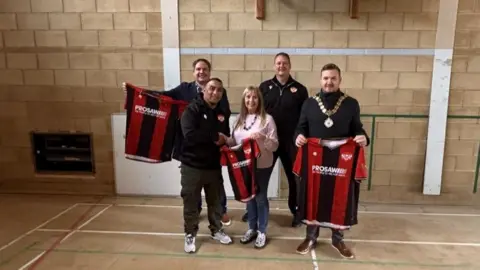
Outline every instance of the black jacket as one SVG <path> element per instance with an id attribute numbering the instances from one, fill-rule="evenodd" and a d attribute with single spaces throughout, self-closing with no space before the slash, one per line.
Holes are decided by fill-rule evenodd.
<path id="1" fill-rule="evenodd" d="M 220 169 L 220 147 L 215 144 L 219 137 L 218 133 L 221 132 L 222 126 L 226 119 L 221 117 L 225 114 L 219 105 L 214 109 L 210 108 L 203 99 L 201 92 L 187 107 L 181 117 L 181 129 L 183 137 L 183 141 L 180 156 L 180 161 L 185 165 L 199 169 Z"/>
<path id="2" fill-rule="evenodd" d="M 290 76 L 285 85 L 283 85 L 274 77 L 261 83 L 259 87 L 262 93 L 264 100 L 266 112 L 274 118 L 277 128 L 277 132 L 279 139 L 282 144 L 288 140 L 293 143 L 292 139 L 295 131 L 303 102 L 308 98 L 308 92 L 305 86 L 295 80 Z"/>
<path id="3" fill-rule="evenodd" d="M 176 100 L 180 100 L 188 102 L 192 102 L 198 95 L 200 91 L 195 81 L 191 82 L 183 82 L 178 86 L 170 90 L 164 91 L 159 92 Z M 220 101 L 219 106 L 224 114 L 225 120 L 221 125 L 221 132 L 227 136 L 230 136 L 230 132 L 229 120 L 231 113 L 229 101 L 227 96 L 226 89 L 224 89 L 223 97 Z M 180 162 L 180 157 L 182 146 L 183 138 L 180 125 L 180 121 L 177 124 L 177 129 L 175 139 L 175 143 L 172 157 Z"/>

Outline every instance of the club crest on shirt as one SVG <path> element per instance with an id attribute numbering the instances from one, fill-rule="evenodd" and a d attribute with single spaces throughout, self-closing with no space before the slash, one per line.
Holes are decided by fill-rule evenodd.
<path id="1" fill-rule="evenodd" d="M 292 93 L 296 93 L 298 89 L 295 87 L 291 87 L 290 90 Z"/>
<path id="2" fill-rule="evenodd" d="M 341 158 L 346 161 L 350 160 L 353 156 L 351 153 L 343 153 L 342 155 L 341 153 Z"/>
<path id="3" fill-rule="evenodd" d="M 218 115 L 217 117 L 220 122 L 224 122 L 225 118 L 224 115 Z"/>

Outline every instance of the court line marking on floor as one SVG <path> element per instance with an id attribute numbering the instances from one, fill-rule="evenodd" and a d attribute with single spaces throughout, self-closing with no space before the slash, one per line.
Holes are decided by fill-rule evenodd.
<path id="1" fill-rule="evenodd" d="M 30 250 L 33 246 L 37 245 L 39 242 L 36 241 L 27 246 L 14 253 L 14 254 L 7 258 L 1 261 L 0 262 L 0 269 L 5 265 L 6 265 L 21 254 L 25 252 Z"/>
<path id="2" fill-rule="evenodd" d="M 311 249 L 311 253 L 310 251 L 312 259 L 313 267 L 314 270 L 318 270 L 319 269 L 318 262 L 315 250 L 313 249 Z"/>
<path id="3" fill-rule="evenodd" d="M 25 264 L 20 268 L 19 269 L 19 270 L 23 270 L 28 268 L 29 267 L 34 263 L 44 256 L 47 252 L 47 250 L 45 250 L 43 251 L 32 259 Z"/>
<path id="4" fill-rule="evenodd" d="M 175 258 L 218 259 L 241 260 L 278 262 L 301 262 L 310 264 L 313 260 L 309 257 L 301 256 L 296 257 L 262 256 L 257 257 L 251 256 L 236 256 L 213 253 L 202 254 L 202 253 L 189 254 L 176 252 L 167 253 L 153 252 L 114 251 L 91 250 L 65 249 L 57 248 L 51 252 L 66 253 L 89 254 L 127 255 L 128 256 L 157 256 Z M 453 269 L 452 268 L 461 268 L 472 267 L 472 265 L 467 263 L 451 265 L 443 264 L 435 264 L 394 261 L 380 261 L 358 260 L 351 260 L 328 258 L 316 258 L 316 262 L 325 263 L 333 263 L 359 265 L 385 265 L 411 267 L 432 267 Z M 31 251 L 41 251 L 41 249 L 32 248 Z"/>
<path id="5" fill-rule="evenodd" d="M 111 207 L 113 206 L 111 204 L 103 209 L 86 221 L 77 228 L 73 230 L 59 242 L 62 243 L 70 237 L 76 232 L 77 232 L 87 225 L 102 214 L 103 213 Z"/>
<path id="6" fill-rule="evenodd" d="M 371 211 L 359 210 L 358 213 L 365 214 L 374 214 L 397 215 L 409 215 L 432 216 L 445 216 L 468 217 L 480 217 L 480 212 L 479 214 L 469 213 L 438 213 L 416 212 L 406 212 L 384 211 Z M 102 203 L 100 204 L 96 204 L 94 205 L 104 206 L 111 205 L 121 207 L 135 207 L 156 208 L 162 208 L 181 209 L 184 207 L 180 205 L 166 205 L 144 204 L 110 204 Z M 291 211 L 288 209 L 271 207 L 270 210 L 283 211 Z M 228 207 L 228 209 L 237 210 L 245 210 L 245 208 L 235 207 Z M 91 205 L 95 203 L 79 203 L 79 205 Z"/>
<path id="7" fill-rule="evenodd" d="M 25 237 L 29 235 L 48 224 L 49 223 L 58 218 L 64 214 L 65 214 L 80 204 L 76 203 L 68 207 L 56 215 L 52 217 L 46 221 L 42 223 L 36 227 L 25 233 L 16 238 L 8 243 L 1 247 L 0 246 L 0 251 L 4 250 L 5 249 L 19 241 Z"/>
<path id="8" fill-rule="evenodd" d="M 66 231 L 64 235 L 57 239 L 50 247 L 39 254 L 22 266 L 19 270 L 27 269 L 33 269 L 41 263 L 48 255 L 50 253 L 68 237 L 70 237 L 78 228 L 78 224 L 82 222 L 93 210 L 97 206 L 96 204 L 92 204 L 74 223 L 69 230 Z M 82 225 L 86 225 L 85 223 L 92 221 L 96 217 L 98 216 L 98 212 L 97 214 L 82 224 Z M 110 208 L 112 206 L 106 206 L 103 210 Z M 104 212 L 99 211 L 100 214 Z M 100 198 L 99 202 L 102 199 Z"/>
<path id="9" fill-rule="evenodd" d="M 454 246 L 480 247 L 480 243 L 472 242 L 445 242 L 423 241 L 412 241 L 390 240 L 381 240 L 359 239 L 346 239 L 345 242 L 367 243 L 380 244 L 392 244 L 415 245 L 431 245 Z M 165 236 L 172 237 L 184 237 L 185 233 L 153 232 L 131 231 L 120 231 L 98 230 L 78 230 L 77 233 L 105 234 L 133 235 Z M 270 239 L 281 240 L 304 240 L 304 237 L 296 236 L 269 236 Z M 43 232 L 61 232 L 70 231 L 67 229 L 39 229 L 36 231 Z M 329 238 L 319 238 L 318 237 L 319 241 L 323 241 L 327 242 L 332 240 Z M 210 234 L 197 234 L 197 237 L 210 237 Z M 240 238 L 244 235 L 233 235 L 232 238 Z"/>

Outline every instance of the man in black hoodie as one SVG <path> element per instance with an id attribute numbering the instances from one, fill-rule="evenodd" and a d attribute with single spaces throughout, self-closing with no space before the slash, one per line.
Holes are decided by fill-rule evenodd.
<path id="1" fill-rule="evenodd" d="M 196 98 L 200 92 L 202 92 L 206 84 L 210 79 L 211 71 L 212 67 L 210 62 L 207 59 L 199 58 L 192 63 L 194 81 L 188 82 L 183 82 L 173 89 L 166 91 L 154 91 L 155 93 L 159 92 L 176 100 L 180 100 L 190 102 Z M 221 99 L 219 105 L 222 109 L 225 121 L 221 124 L 222 133 L 230 137 L 230 131 L 229 120 L 231 113 L 227 92 L 224 91 Z M 180 161 L 180 154 L 182 147 L 183 137 L 180 130 L 180 124 L 178 123 L 177 127 L 178 131 L 176 133 L 174 145 L 173 156 L 172 154 L 173 159 Z M 221 203 L 223 211 L 222 222 L 223 226 L 228 226 L 231 224 L 231 220 L 227 212 L 227 202 L 225 190 L 222 187 L 221 192 Z M 199 197 L 198 206 L 200 213 L 202 210 L 202 199 Z M 125 84 L 124 85 L 124 91 L 126 91 Z"/>
<path id="2" fill-rule="evenodd" d="M 210 78 L 212 68 L 211 63 L 206 59 L 200 58 L 195 60 L 192 64 L 195 81 L 189 82 L 183 82 L 178 86 L 168 91 L 162 92 L 166 95 L 176 100 L 181 100 L 190 102 L 201 92 L 202 92 Z M 227 94 L 224 88 L 223 94 L 218 106 L 221 107 L 224 114 L 225 121 L 221 124 L 221 132 L 227 136 L 230 136 L 230 131 L 229 120 L 231 113 L 230 106 Z M 221 190 L 221 203 L 223 211 L 222 220 L 223 225 L 228 226 L 231 224 L 231 220 L 227 213 L 227 202 L 224 187 Z M 175 141 L 174 151 L 172 157 L 177 160 L 180 158 L 183 140 L 182 133 L 178 131 Z M 200 197 L 198 204 L 199 211 L 202 212 L 202 201 Z"/>
<path id="3" fill-rule="evenodd" d="M 198 229 L 199 220 L 198 201 L 204 188 L 208 212 L 209 228 L 211 232 L 211 237 L 223 244 L 230 244 L 233 240 L 223 231 L 221 222 L 222 212 L 220 201 L 220 191 L 223 187 L 222 182 L 222 175 L 220 159 L 220 148 L 226 141 L 227 136 L 221 132 L 224 120 L 224 113 L 219 105 L 224 91 L 221 79 L 213 78 L 208 81 L 203 91 L 187 107 L 181 117 L 181 128 L 184 140 L 180 154 L 181 168 L 181 196 L 183 200 L 184 209 L 183 213 L 184 219 L 185 241 L 184 251 L 188 253 L 196 252 L 195 239 Z"/>

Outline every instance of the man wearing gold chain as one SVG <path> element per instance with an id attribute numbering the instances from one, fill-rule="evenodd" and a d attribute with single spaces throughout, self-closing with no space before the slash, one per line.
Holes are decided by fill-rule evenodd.
<path id="1" fill-rule="evenodd" d="M 307 143 L 307 138 L 318 138 L 324 140 L 339 138 L 346 138 L 351 137 L 355 142 L 361 146 L 365 146 L 369 144 L 369 140 L 363 128 L 363 125 L 360 119 L 360 107 L 358 101 L 342 92 L 339 87 L 341 82 L 341 72 L 338 66 L 330 63 L 324 66 L 321 71 L 321 89 L 318 94 L 309 98 L 304 102 L 297 127 L 295 143 L 298 148 Z M 339 226 L 321 226 L 332 229 L 332 245 L 344 258 L 354 258 L 354 253 L 343 243 L 343 234 Z M 319 233 L 319 226 L 311 225 L 307 225 L 306 236 L 305 240 L 298 246 L 297 252 L 301 254 L 306 254 L 316 246 Z M 328 209 L 327 205 L 324 209 Z"/>

